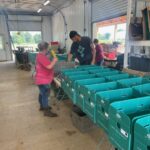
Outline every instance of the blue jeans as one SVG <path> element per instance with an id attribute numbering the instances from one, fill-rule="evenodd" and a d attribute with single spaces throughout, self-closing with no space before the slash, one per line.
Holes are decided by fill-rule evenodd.
<path id="1" fill-rule="evenodd" d="M 48 98 L 50 94 L 50 86 L 48 85 L 39 85 L 38 88 L 39 86 L 39 91 L 40 91 L 39 95 L 39 99 L 40 107 L 43 108 L 48 108 L 49 107 L 48 104 Z"/>
<path id="2" fill-rule="evenodd" d="M 96 65 L 101 66 L 103 65 L 104 61 L 104 59 L 102 59 L 96 63 Z"/>

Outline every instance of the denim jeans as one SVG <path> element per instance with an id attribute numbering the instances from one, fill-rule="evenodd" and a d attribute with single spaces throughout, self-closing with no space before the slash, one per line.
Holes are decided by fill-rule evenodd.
<path id="1" fill-rule="evenodd" d="M 96 63 L 96 65 L 101 66 L 103 65 L 104 61 L 104 59 L 102 59 Z"/>
<path id="2" fill-rule="evenodd" d="M 48 108 L 48 98 L 50 94 L 50 86 L 48 85 L 39 85 L 38 88 L 39 86 L 39 91 L 40 91 L 39 95 L 39 99 L 40 107 L 43 108 Z"/>

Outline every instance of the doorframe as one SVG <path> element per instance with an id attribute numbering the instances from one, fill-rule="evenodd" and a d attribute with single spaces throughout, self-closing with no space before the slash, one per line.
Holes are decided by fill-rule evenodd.
<path id="1" fill-rule="evenodd" d="M 2 37 L 2 39 L 3 49 L 0 49 L 1 50 L 6 51 L 5 47 L 6 49 L 5 44 L 5 39 L 4 34 L 1 34 L 0 32 L 0 37 Z"/>
<path id="2" fill-rule="evenodd" d="M 7 54 L 5 42 L 5 38 L 4 34 L 0 33 L 0 35 L 2 38 L 3 49 L 0 49 L 0 53 L 1 51 L 4 55 L 4 59 L 0 61 L 7 61 Z"/>

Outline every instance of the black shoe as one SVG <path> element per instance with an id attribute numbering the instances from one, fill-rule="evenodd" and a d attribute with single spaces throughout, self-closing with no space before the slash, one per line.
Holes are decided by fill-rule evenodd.
<path id="1" fill-rule="evenodd" d="M 44 111 L 45 110 L 42 106 L 41 108 L 40 106 L 39 111 Z M 53 108 L 49 106 L 48 108 L 51 110 Z"/>
<path id="2" fill-rule="evenodd" d="M 50 109 L 45 109 L 44 112 L 44 116 L 51 117 L 56 117 L 59 116 L 55 113 L 53 113 Z"/>

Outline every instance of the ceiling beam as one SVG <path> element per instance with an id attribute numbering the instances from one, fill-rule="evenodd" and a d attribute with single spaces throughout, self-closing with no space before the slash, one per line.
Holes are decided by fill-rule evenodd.
<path id="1" fill-rule="evenodd" d="M 50 16 L 53 14 L 48 12 L 43 12 L 39 13 L 32 11 L 16 11 L 7 9 L 3 10 L 5 9 L 0 9 L 0 15 L 5 15 L 3 14 L 10 15 L 26 15 L 39 16 Z"/>

